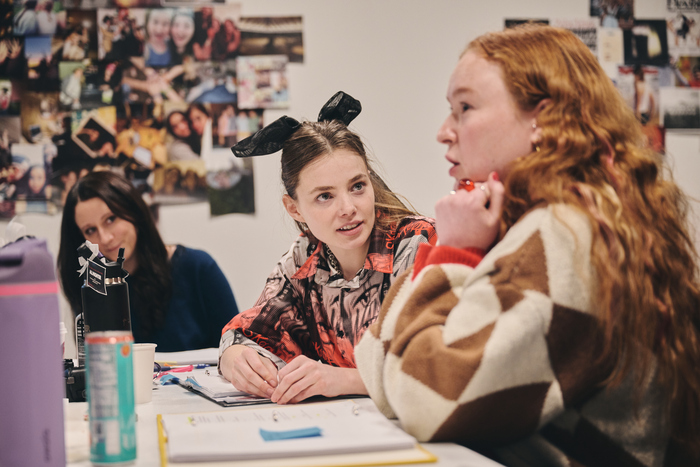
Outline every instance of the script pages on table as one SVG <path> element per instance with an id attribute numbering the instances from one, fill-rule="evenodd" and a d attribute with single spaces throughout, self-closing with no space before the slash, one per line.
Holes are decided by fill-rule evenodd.
<path id="1" fill-rule="evenodd" d="M 263 459 L 284 459 L 345 454 L 399 452 L 405 456 L 407 452 L 412 453 L 406 462 L 435 462 L 435 456 L 418 447 L 416 440 L 377 411 L 358 407 L 352 399 L 319 403 L 258 407 L 227 411 L 159 415 L 163 437 L 167 439 L 167 457 L 170 462 L 225 461 L 247 461 Z"/>

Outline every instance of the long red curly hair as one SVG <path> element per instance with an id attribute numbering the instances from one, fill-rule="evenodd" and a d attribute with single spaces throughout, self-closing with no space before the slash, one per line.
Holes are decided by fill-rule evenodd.
<path id="1" fill-rule="evenodd" d="M 639 123 L 595 58 L 582 41 L 569 31 L 541 25 L 527 25 L 478 37 L 466 49 L 500 65 L 506 85 L 521 110 L 530 111 L 545 99 L 549 100 L 537 117 L 537 124 L 541 129 L 541 140 L 531 154 L 515 161 L 505 182 L 506 192 L 502 221 L 503 233 L 531 208 L 539 204 L 565 203 L 579 207 L 587 216 L 593 226 L 592 260 L 599 279 L 595 285 L 598 310 L 604 337 L 604 358 L 617 362 L 616 368 L 605 384 L 616 385 L 633 369 L 641 381 L 653 370 L 669 396 L 668 412 L 673 438 L 695 451 L 700 451 L 700 293 L 696 253 L 687 223 L 688 201 L 663 164 L 663 159 L 648 146 Z"/>

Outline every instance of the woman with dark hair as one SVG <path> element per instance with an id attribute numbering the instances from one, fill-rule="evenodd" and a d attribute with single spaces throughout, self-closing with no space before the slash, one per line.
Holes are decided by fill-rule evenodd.
<path id="1" fill-rule="evenodd" d="M 200 137 L 202 137 L 206 128 L 206 126 L 210 119 L 210 114 L 207 108 L 201 103 L 191 103 L 188 109 L 188 114 L 190 125 L 196 134 Z"/>
<path id="2" fill-rule="evenodd" d="M 235 59 L 238 55 L 239 49 L 241 42 L 241 33 L 231 18 L 225 20 L 216 33 L 213 39 L 211 56 L 212 60 L 226 60 Z"/>
<path id="3" fill-rule="evenodd" d="M 282 403 L 298 402 L 314 395 L 366 394 L 366 390 L 356 369 L 353 348 L 369 325 L 375 321 L 386 292 L 396 276 L 412 264 L 419 244 L 436 242 L 433 221 L 408 208 L 372 168 L 363 141 L 346 126 L 361 110 L 360 102 L 341 92 L 332 97 L 322 110 L 318 122 L 300 122 L 285 116 L 234 146 L 233 151 L 239 157 L 270 154 L 282 148 L 282 179 L 286 192 L 282 201 L 301 234 L 268 277 L 264 290 L 254 307 L 235 317 L 224 329 L 220 346 L 220 371 L 237 389 Z"/>
<path id="4" fill-rule="evenodd" d="M 439 246 L 421 248 L 412 271 L 397 280 L 377 320 L 356 348 L 358 368 L 371 397 L 385 415 L 397 417 L 405 430 L 424 441 L 451 441 L 485 451 L 509 466 L 700 466 L 700 288 L 697 255 L 688 222 L 688 199 L 671 178 L 663 157 L 647 145 L 641 124 L 587 46 L 569 30 L 540 25 L 527 25 L 479 36 L 468 44 L 452 72 L 446 93 L 450 110 L 437 134 L 455 181 L 454 191 L 438 200 L 435 207 Z M 457 189 L 461 184 L 486 183 L 472 191 Z"/>
<path id="5" fill-rule="evenodd" d="M 170 30 L 171 40 L 169 43 L 171 50 L 171 65 L 183 64 L 183 56 L 193 56 L 194 32 L 195 32 L 194 13 L 192 9 L 186 8 L 178 8 L 175 12 L 172 18 Z"/>
<path id="6" fill-rule="evenodd" d="M 166 128 L 172 139 L 167 148 L 169 161 L 195 160 L 200 157 L 201 149 L 201 137 L 194 132 L 189 121 L 187 114 L 181 111 L 173 111 L 166 117 Z"/>
<path id="7" fill-rule="evenodd" d="M 151 214 L 140 194 L 126 179 L 112 172 L 92 172 L 79 180 L 68 194 L 63 213 L 58 263 L 59 275 L 63 291 L 75 315 L 82 313 L 81 286 L 83 282 L 76 272 L 79 268 L 77 249 L 86 239 L 96 244 L 108 260 L 115 261 L 120 248 L 125 248 L 124 269 L 130 272 L 128 278 L 132 328 L 135 342 L 157 343 L 159 351 L 180 351 L 218 346 L 222 326 L 239 312 L 230 285 L 214 260 L 206 252 L 178 245 L 164 245 Z"/>

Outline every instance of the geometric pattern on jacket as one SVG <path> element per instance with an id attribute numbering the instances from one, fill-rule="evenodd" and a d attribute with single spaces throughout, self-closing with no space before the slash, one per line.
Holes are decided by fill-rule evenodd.
<path id="1" fill-rule="evenodd" d="M 378 321 L 370 328 L 354 351 L 358 368 L 371 397 L 386 416 L 399 419 L 403 428 L 422 441 L 454 441 L 488 453 L 508 465 L 603 466 L 667 466 L 700 464 L 683 455 L 669 439 L 664 417 L 665 396 L 654 382 L 653 374 L 647 378 L 636 406 L 633 394 L 637 387 L 632 373 L 615 389 L 600 387 L 613 368 L 611 363 L 599 361 L 601 335 L 593 306 L 596 276 L 590 262 L 591 230 L 587 218 L 573 207 L 552 205 L 533 210 L 523 217 L 480 262 L 464 260 L 464 251 L 442 246 L 421 246 L 414 267 L 396 281 L 385 299 Z"/>

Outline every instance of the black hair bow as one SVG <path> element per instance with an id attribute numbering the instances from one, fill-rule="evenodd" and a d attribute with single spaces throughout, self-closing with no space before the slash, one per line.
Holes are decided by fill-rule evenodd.
<path id="1" fill-rule="evenodd" d="M 239 142 L 230 149 L 236 157 L 250 157 L 275 153 L 283 148 L 284 144 L 302 124 L 292 117 L 283 116 L 255 133 Z M 320 111 L 317 121 L 341 120 L 347 126 L 362 111 L 360 102 L 342 91 L 338 91 L 326 102 Z"/>

